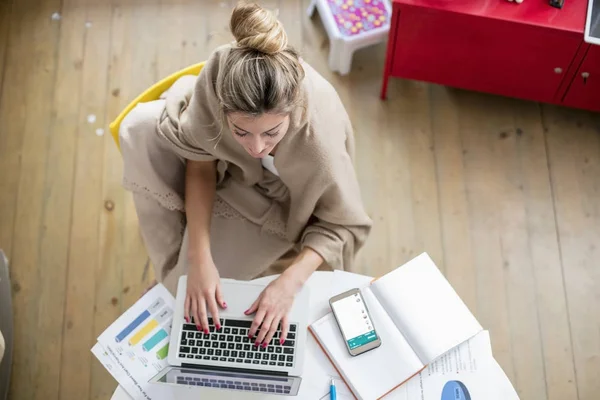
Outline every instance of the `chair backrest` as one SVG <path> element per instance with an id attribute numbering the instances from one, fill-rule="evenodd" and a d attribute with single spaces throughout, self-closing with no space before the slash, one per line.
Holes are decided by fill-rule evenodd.
<path id="1" fill-rule="evenodd" d="M 182 76 L 187 75 L 198 75 L 206 63 L 202 62 L 183 69 L 168 76 L 150 87 L 133 100 L 130 104 L 127 105 L 114 121 L 110 123 L 109 128 L 112 136 L 118 148 L 120 149 L 119 138 L 118 139 L 120 124 L 127 115 L 138 103 L 142 103 L 152 101 L 159 99 L 160 95 L 170 88 L 174 82 Z"/>

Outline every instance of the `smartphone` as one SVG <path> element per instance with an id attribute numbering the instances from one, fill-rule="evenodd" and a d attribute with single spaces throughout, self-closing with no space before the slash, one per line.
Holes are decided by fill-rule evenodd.
<path id="1" fill-rule="evenodd" d="M 355 356 L 376 348 L 381 345 L 381 340 L 376 330 L 366 304 L 361 294 L 360 290 L 356 288 L 332 297 L 329 302 L 345 343 L 350 355 Z"/>

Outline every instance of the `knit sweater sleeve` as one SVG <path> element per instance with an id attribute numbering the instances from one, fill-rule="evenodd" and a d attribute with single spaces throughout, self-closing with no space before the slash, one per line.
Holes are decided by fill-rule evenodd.
<path id="1" fill-rule="evenodd" d="M 333 269 L 350 269 L 356 252 L 362 247 L 366 240 L 370 231 L 372 223 L 363 207 L 357 181 L 350 158 L 344 162 L 345 173 L 338 170 L 337 179 L 332 176 L 326 178 L 329 182 L 328 186 L 323 187 L 309 223 L 302 233 L 300 242 L 302 247 L 309 247 L 319 254 Z M 321 171 L 325 175 L 330 175 L 329 171 Z M 340 175 L 345 177 L 340 180 Z"/>

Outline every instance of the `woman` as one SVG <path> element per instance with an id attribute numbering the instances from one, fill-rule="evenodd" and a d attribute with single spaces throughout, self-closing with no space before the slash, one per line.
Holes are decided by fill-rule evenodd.
<path id="1" fill-rule="evenodd" d="M 218 321 L 219 308 L 228 307 L 220 289 L 220 278 L 253 279 L 290 251 L 297 252 L 293 262 L 280 276 L 269 284 L 245 313 L 255 315 L 250 333 L 256 345 L 269 343 L 280 321 L 285 335 L 287 316 L 296 294 L 312 273 L 324 262 L 334 268 L 349 268 L 357 250 L 363 245 L 372 224 L 364 210 L 352 162 L 353 144 L 351 123 L 333 87 L 301 60 L 296 51 L 289 46 L 283 26 L 271 13 L 254 4 L 236 6 L 229 21 L 236 44 L 221 47 L 212 54 L 198 78 L 185 77 L 177 81 L 159 101 L 138 105 L 121 125 L 120 138 L 124 162 L 124 186 L 133 192 L 143 238 L 158 276 L 173 293 L 179 276 L 188 273 L 185 315 L 193 318 L 199 330 L 208 330 L 208 314 Z"/>

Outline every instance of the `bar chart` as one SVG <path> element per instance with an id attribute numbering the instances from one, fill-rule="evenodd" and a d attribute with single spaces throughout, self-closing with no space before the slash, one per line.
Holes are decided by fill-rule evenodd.
<path id="1" fill-rule="evenodd" d="M 165 329 L 160 329 L 159 331 L 154 334 L 151 338 L 144 343 L 142 347 L 144 351 L 148 352 L 152 350 L 155 346 L 168 337 L 168 334 Z"/>
<path id="2" fill-rule="evenodd" d="M 130 323 L 115 337 L 115 341 L 118 343 L 122 341 L 126 337 L 130 334 L 155 312 L 159 310 L 164 305 L 164 301 L 162 297 L 154 302 L 149 308 L 145 310 L 140 314 Z"/>
<path id="3" fill-rule="evenodd" d="M 158 360 L 162 360 L 166 358 L 168 355 L 169 344 L 167 342 L 167 344 L 163 346 L 160 350 L 157 351 L 156 355 Z"/>
<path id="4" fill-rule="evenodd" d="M 131 372 L 135 371 L 136 376 L 146 376 L 150 378 L 167 366 L 169 336 L 172 328 L 173 309 L 175 300 L 163 285 L 157 285 L 141 298 L 98 337 L 98 342 L 112 355 L 117 359 L 118 363 L 126 370 Z"/>

